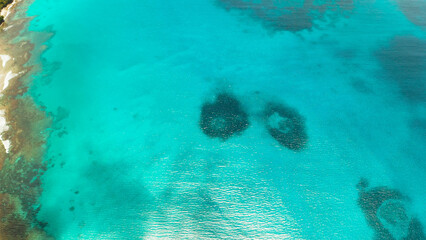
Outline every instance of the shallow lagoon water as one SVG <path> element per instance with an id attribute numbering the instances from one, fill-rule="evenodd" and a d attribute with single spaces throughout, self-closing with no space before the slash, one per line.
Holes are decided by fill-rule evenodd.
<path id="1" fill-rule="evenodd" d="M 397 190 L 410 199 L 409 210 L 426 227 L 425 189 L 426 174 L 424 126 L 425 106 L 424 98 L 407 98 L 406 87 L 421 88 L 425 83 L 425 71 L 421 69 L 425 49 L 418 49 L 419 58 L 401 57 L 411 67 L 419 66 L 413 85 L 401 85 L 392 74 L 392 52 L 382 53 L 393 46 L 396 38 L 408 37 L 424 43 L 426 35 L 422 27 L 411 22 L 395 3 L 386 1 L 361 1 L 343 14 L 333 11 L 315 20 L 311 28 L 299 30 L 276 29 L 244 9 L 228 9 L 214 0 L 169 2 L 131 0 L 118 4 L 114 1 L 76 0 L 35 0 L 27 14 L 37 16 L 30 26 L 31 31 L 54 32 L 54 36 L 46 43 L 50 47 L 43 55 L 44 72 L 35 77 L 30 93 L 54 118 L 53 133 L 49 140 L 46 158 L 50 166 L 43 176 L 43 193 L 40 199 L 39 221 L 47 223 L 45 229 L 58 239 L 218 238 L 305 239 L 374 239 L 374 233 L 357 201 L 359 193 L 356 186 L 362 178 L 368 179 L 370 187 L 385 186 Z M 224 92 L 233 93 L 249 116 L 250 127 L 226 140 L 205 136 L 199 126 L 202 105 Z M 269 135 L 262 115 L 268 102 L 278 102 L 295 109 L 304 118 L 308 141 L 303 151 L 295 152 L 281 145 Z"/>

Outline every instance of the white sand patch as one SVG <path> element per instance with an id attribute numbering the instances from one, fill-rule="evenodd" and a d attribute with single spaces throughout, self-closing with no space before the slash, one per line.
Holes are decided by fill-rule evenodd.
<path id="1" fill-rule="evenodd" d="M 9 153 L 10 146 L 11 144 L 10 140 L 1 140 L 6 150 L 6 153 Z"/>
<path id="2" fill-rule="evenodd" d="M 11 58 L 9 55 L 5 54 L 1 54 L 0 57 L 2 61 L 2 65 L 4 69 L 7 63 Z"/>
<path id="3" fill-rule="evenodd" d="M 3 90 L 4 90 L 8 87 L 10 79 L 11 79 L 17 76 L 19 74 L 14 73 L 11 71 L 7 72 L 7 73 L 4 79 L 4 83 L 2 91 Z"/>
<path id="4" fill-rule="evenodd" d="M 6 31 L 13 27 L 15 25 L 10 25 L 4 28 L 2 29 L 5 31 Z"/>
<path id="5" fill-rule="evenodd" d="M 6 123 L 6 120 L 4 116 L 5 113 L 4 110 L 0 110 L 0 140 L 4 146 L 6 150 L 6 153 L 8 153 L 10 148 L 10 140 L 4 140 L 2 134 L 3 132 L 8 130 L 9 128 Z"/>
<path id="6" fill-rule="evenodd" d="M 0 140 L 3 144 L 8 154 L 10 147 L 11 143 L 10 140 L 5 139 L 1 136 L 3 132 L 8 130 L 6 119 L 4 115 L 5 114 L 4 110 L 0 110 Z M 0 81 L 3 81 L 3 86 L 0 92 L 5 90 L 8 86 L 10 80 L 19 75 L 19 73 L 13 73 L 11 69 L 6 74 L 0 73 Z M 12 58 L 3 57 L 6 55 L 2 55 L 3 64 L 4 67 L 4 65 L 5 60 L 8 61 Z"/>

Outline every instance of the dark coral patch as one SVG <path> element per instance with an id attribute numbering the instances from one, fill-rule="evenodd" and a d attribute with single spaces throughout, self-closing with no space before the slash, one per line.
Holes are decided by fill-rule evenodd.
<path id="1" fill-rule="evenodd" d="M 426 239 L 421 225 L 417 218 L 409 216 L 404 206 L 408 199 L 405 197 L 398 191 L 384 186 L 372 188 L 367 191 L 368 182 L 363 178 L 358 186 L 359 193 L 358 204 L 361 208 L 369 225 L 374 229 L 376 235 L 376 239 L 387 239 L 391 240 L 396 239 L 408 240 L 421 239 Z"/>
<path id="2" fill-rule="evenodd" d="M 303 150 L 307 144 L 308 138 L 305 128 L 305 123 L 304 118 L 294 109 L 281 104 L 271 103 L 266 106 L 264 117 L 265 115 L 266 126 L 271 136 L 275 139 L 282 145 L 289 149 L 296 151 Z"/>
<path id="3" fill-rule="evenodd" d="M 229 138 L 238 133 L 240 133 L 245 130 L 249 126 L 249 122 L 247 113 L 243 110 L 240 103 L 236 98 L 231 95 L 227 93 L 223 93 L 218 95 L 213 103 L 204 103 L 201 110 L 200 125 L 201 130 L 208 136 L 214 138 L 221 138 L 225 140 Z"/>
<path id="4" fill-rule="evenodd" d="M 381 222 L 377 214 L 380 207 L 385 201 L 393 199 L 397 200 L 403 198 L 399 192 L 390 189 L 386 187 L 377 187 L 365 192 L 361 192 L 358 201 L 359 205 L 363 211 L 367 221 L 370 226 L 376 231 L 377 235 L 382 237 L 378 239 L 394 239 L 390 233 L 384 226 Z"/>

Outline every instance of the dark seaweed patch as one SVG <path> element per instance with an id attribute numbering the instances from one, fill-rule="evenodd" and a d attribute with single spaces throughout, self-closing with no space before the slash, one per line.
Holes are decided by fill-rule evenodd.
<path id="1" fill-rule="evenodd" d="M 83 200 L 87 204 L 94 206 L 121 206 L 118 208 L 96 208 L 96 211 L 100 211 L 110 216 L 117 216 L 118 219 L 142 219 L 144 222 L 150 214 L 150 210 L 154 208 L 153 202 L 155 198 L 145 186 L 129 178 L 127 173 L 132 167 L 123 161 L 105 161 L 106 156 L 99 151 L 91 159 L 95 159 L 82 173 L 81 177 L 96 190 L 96 194 L 85 195 L 77 199 L 76 204 L 72 204 L 75 212 L 77 204 Z M 129 239 L 119 234 L 128 234 L 132 236 L 137 236 L 142 238 L 146 230 L 145 225 L 138 222 L 131 221 L 126 225 L 117 226 L 117 239 Z"/>
<path id="2" fill-rule="evenodd" d="M 402 95 L 411 101 L 426 101 L 426 41 L 412 36 L 406 36 L 402 37 L 400 36 L 394 38 L 388 47 L 382 49 L 376 53 L 377 57 L 381 64 L 387 75 L 386 78 L 398 86 Z"/>
<path id="3" fill-rule="evenodd" d="M 425 16 L 426 8 L 426 1 L 419 0 L 415 1 L 396 0 L 398 1 L 396 1 L 401 11 L 407 18 L 409 20 L 414 24 L 423 28 L 424 30 L 426 27 L 426 14 Z"/>
<path id="4" fill-rule="evenodd" d="M 351 82 L 352 87 L 357 91 L 361 93 L 368 94 L 372 93 L 373 92 L 370 87 L 366 84 L 366 82 L 360 79 L 353 79 Z"/>
<path id="5" fill-rule="evenodd" d="M 304 118 L 294 109 L 281 104 L 271 103 L 266 106 L 264 115 L 265 115 L 266 126 L 271 136 L 275 139 L 282 145 L 289 149 L 296 151 L 299 151 L 305 148 L 308 138 L 305 128 L 305 123 Z"/>
<path id="6" fill-rule="evenodd" d="M 247 13 L 256 20 L 260 20 L 263 24 L 263 25 L 276 31 L 281 31 L 283 30 L 296 32 L 299 31 L 312 28 L 316 19 L 323 17 L 326 11 L 330 11 L 342 14 L 351 11 L 353 7 L 353 0 L 322 1 L 321 3 L 316 1 L 300 1 L 264 0 L 218 0 L 219 4 L 226 9 L 237 9 Z"/>
<path id="7" fill-rule="evenodd" d="M 416 119 L 413 119 L 410 123 L 410 125 L 409 125 L 413 133 L 417 134 L 425 139 L 426 139 L 426 119 L 420 118 Z"/>
<path id="8" fill-rule="evenodd" d="M 357 186 L 359 193 L 358 204 L 362 210 L 368 223 L 375 231 L 375 239 L 386 240 L 402 239 L 403 240 L 424 240 L 425 238 L 422 227 L 418 219 L 409 217 L 402 203 L 408 199 L 398 191 L 384 186 L 372 188 L 367 191 L 368 183 L 365 179 L 361 179 L 360 183 Z M 391 233 L 400 234 L 398 238 Z M 388 228 L 397 229 L 393 231 Z M 385 226 L 385 221 L 389 225 Z"/>
<path id="9" fill-rule="evenodd" d="M 215 138 L 221 138 L 225 140 L 233 136 L 234 135 L 243 131 L 249 126 L 249 122 L 247 113 L 242 109 L 241 105 L 237 99 L 231 95 L 226 93 L 223 93 L 218 95 L 213 103 L 204 103 L 201 110 L 201 115 L 199 124 L 201 129 L 203 133 L 210 137 Z"/>

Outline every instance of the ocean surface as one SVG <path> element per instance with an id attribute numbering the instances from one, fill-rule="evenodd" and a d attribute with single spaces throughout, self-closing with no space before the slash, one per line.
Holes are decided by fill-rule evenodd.
<path id="1" fill-rule="evenodd" d="M 395 2 L 386 0 L 339 1 L 217 0 L 126 0 L 35 0 L 26 14 L 33 17 L 29 31 L 54 34 L 45 44 L 49 47 L 40 58 L 44 70 L 33 76 L 30 93 L 39 105 L 54 119 L 45 157 L 48 168 L 42 177 L 43 192 L 39 200 L 38 221 L 45 223 L 45 230 L 57 239 L 328 239 L 424 239 L 426 220 L 426 49 L 425 1 L 421 0 Z M 202 121 L 223 113 L 242 125 L 209 136 Z M 216 130 L 229 124 L 225 118 L 212 123 Z M 273 105 L 291 115 L 270 114 Z M 281 141 L 272 134 L 274 129 L 286 139 Z M 232 99 L 221 104 L 220 96 Z M 236 117 L 225 111 L 244 113 Z M 371 221 L 379 221 L 375 228 Z"/>

